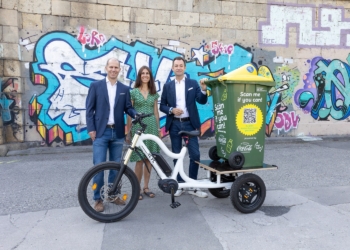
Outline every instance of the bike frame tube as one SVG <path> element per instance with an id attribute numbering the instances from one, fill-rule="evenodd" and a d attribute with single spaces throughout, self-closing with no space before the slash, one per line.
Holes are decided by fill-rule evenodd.
<path id="1" fill-rule="evenodd" d="M 182 163 L 187 151 L 187 147 L 183 147 L 180 152 L 178 154 L 171 152 L 160 138 L 154 135 L 148 134 L 142 134 L 137 142 L 136 146 L 140 148 L 145 155 L 154 167 L 161 179 L 171 178 L 172 179 L 176 179 L 177 173 L 181 172 L 180 173 L 181 176 L 184 175 L 184 180 L 186 181 L 190 181 L 193 180 L 186 176 L 184 172 L 183 171 L 183 167 L 179 166 L 183 164 Z M 143 140 L 152 140 L 157 143 L 163 152 L 167 155 L 173 159 L 177 159 L 178 160 L 173 171 L 171 176 L 167 177 L 163 172 L 153 157 L 152 154 L 144 143 Z"/>
<path id="2" fill-rule="evenodd" d="M 199 180 L 195 180 L 188 177 L 184 171 L 183 165 L 183 161 L 185 156 L 187 152 L 187 147 L 183 147 L 179 154 L 171 152 L 160 138 L 154 135 L 148 134 L 143 134 L 139 135 L 136 133 L 133 138 L 131 145 L 131 148 L 129 148 L 124 158 L 124 163 L 126 166 L 128 162 L 133 151 L 132 148 L 138 147 L 144 154 L 153 166 L 155 170 L 161 179 L 172 179 L 176 180 L 177 175 L 179 174 L 185 182 L 183 183 L 179 183 L 179 188 L 187 188 L 191 187 L 196 188 L 220 188 L 224 187 L 230 189 L 233 182 L 221 183 L 218 181 L 216 183 L 212 182 L 208 179 Z M 167 177 L 157 163 L 153 157 L 152 154 L 144 143 L 143 140 L 151 140 L 158 144 L 159 146 L 166 155 L 173 159 L 177 159 L 177 161 L 170 177 Z M 220 176 L 218 176 L 218 180 L 220 181 Z"/>
<path id="3" fill-rule="evenodd" d="M 129 161 L 132 151 L 130 148 L 127 151 L 126 156 L 125 154 L 124 160 L 121 165 L 120 171 L 118 173 L 115 179 L 111 188 L 108 193 L 110 195 L 116 192 L 118 184 L 120 181 L 124 172 L 126 167 L 127 167 L 126 163 Z M 133 138 L 131 147 L 134 148 L 137 141 L 139 137 L 139 134 L 135 134 L 135 135 Z"/>
<path id="4" fill-rule="evenodd" d="M 133 151 L 132 149 L 134 149 L 138 140 L 140 136 L 140 135 L 136 133 L 133 138 L 130 146 L 126 153 L 125 157 L 124 158 L 124 165 L 127 165 L 128 161 L 129 162 L 131 155 Z"/>

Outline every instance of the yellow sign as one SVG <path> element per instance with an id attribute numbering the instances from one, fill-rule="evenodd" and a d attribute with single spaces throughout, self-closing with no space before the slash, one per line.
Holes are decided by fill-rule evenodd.
<path id="1" fill-rule="evenodd" d="M 240 108 L 236 116 L 236 124 L 239 131 L 243 134 L 247 136 L 251 136 L 257 133 L 261 128 L 263 124 L 263 115 L 261 110 L 257 105 L 251 104 L 247 104 Z"/>

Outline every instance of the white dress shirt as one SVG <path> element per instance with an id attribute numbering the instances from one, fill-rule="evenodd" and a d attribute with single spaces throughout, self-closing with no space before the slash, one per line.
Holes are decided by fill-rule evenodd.
<path id="1" fill-rule="evenodd" d="M 182 80 L 178 81 L 175 79 L 176 100 L 176 108 L 183 110 L 183 114 L 182 114 L 179 116 L 174 116 L 180 118 L 184 118 L 189 117 L 189 114 L 186 106 L 185 83 L 185 76 Z"/>
<path id="2" fill-rule="evenodd" d="M 189 114 L 186 105 L 186 91 L 189 91 L 185 89 L 185 76 L 182 80 L 178 81 L 177 82 L 176 78 L 174 79 L 175 83 L 176 99 L 176 108 L 179 108 L 183 110 L 183 114 L 179 116 L 175 116 L 175 117 L 180 118 L 185 118 L 189 117 Z M 206 90 L 203 90 L 201 89 L 202 94 L 207 95 L 207 94 Z M 170 109 L 170 113 L 168 114 L 171 114 L 171 111 L 172 107 Z"/>
<path id="3" fill-rule="evenodd" d="M 114 110 L 115 100 L 117 89 L 117 80 L 114 85 L 112 85 L 107 76 L 106 78 L 107 89 L 109 101 L 109 110 L 110 110 L 109 114 L 108 125 L 112 125 L 115 123 L 114 120 Z"/>

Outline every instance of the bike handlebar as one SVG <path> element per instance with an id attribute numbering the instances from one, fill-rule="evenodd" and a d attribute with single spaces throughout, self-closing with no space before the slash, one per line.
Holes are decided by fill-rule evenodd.
<path id="1" fill-rule="evenodd" d="M 152 113 L 148 114 L 138 113 L 135 115 L 134 121 L 133 119 L 132 124 L 136 124 L 138 123 L 142 124 L 142 120 L 147 117 L 149 117 L 153 115 Z"/>

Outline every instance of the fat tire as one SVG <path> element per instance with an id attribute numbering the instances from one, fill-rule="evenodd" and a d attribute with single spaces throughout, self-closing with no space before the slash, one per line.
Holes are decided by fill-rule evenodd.
<path id="1" fill-rule="evenodd" d="M 218 188 L 210 188 L 212 189 L 208 189 L 208 190 L 211 194 L 217 198 L 226 198 L 230 196 L 230 189 Z"/>
<path id="2" fill-rule="evenodd" d="M 119 171 L 121 167 L 119 163 L 113 162 L 104 162 L 93 167 L 88 170 L 82 178 L 79 184 L 78 191 L 78 198 L 80 206 L 87 216 L 97 221 L 105 223 L 115 222 L 121 220 L 127 216 L 133 211 L 137 204 L 139 199 L 140 192 L 140 188 L 138 180 L 135 174 L 130 168 L 126 166 L 122 179 L 124 175 L 129 179 L 132 189 L 132 196 L 129 202 L 125 206 L 123 210 L 117 213 L 111 214 L 105 214 L 98 212 L 96 212 L 89 202 L 87 198 L 87 190 L 90 181 L 96 173 L 106 170 L 117 170 Z"/>
<path id="3" fill-rule="evenodd" d="M 209 150 L 208 155 L 211 160 L 216 161 L 220 160 L 220 158 L 217 153 L 217 146 L 212 146 Z"/>
<path id="4" fill-rule="evenodd" d="M 237 151 L 230 153 L 228 160 L 230 167 L 234 170 L 240 170 L 243 166 L 245 161 L 245 157 L 244 156 L 241 152 L 235 152 Z M 237 161 L 238 160 L 240 161 Z"/>
<path id="5" fill-rule="evenodd" d="M 231 187 L 230 198 L 231 202 L 236 209 L 242 213 L 252 213 L 254 212 L 261 207 L 265 199 L 266 195 L 266 188 L 264 183 L 262 179 L 258 176 L 254 174 L 250 173 L 246 174 L 244 174 L 238 177 L 233 183 Z M 247 185 L 248 183 L 252 183 L 254 184 L 257 191 L 256 195 L 256 199 L 251 203 L 250 204 L 246 204 L 241 201 L 242 197 L 240 197 L 241 188 Z"/>

